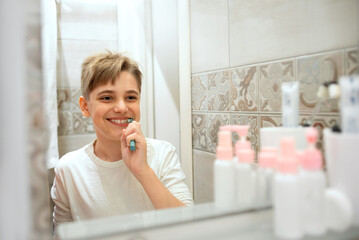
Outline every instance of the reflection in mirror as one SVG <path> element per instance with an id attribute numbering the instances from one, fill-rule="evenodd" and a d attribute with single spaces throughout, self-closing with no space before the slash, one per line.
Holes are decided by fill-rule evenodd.
<path id="1" fill-rule="evenodd" d="M 161 139 L 171 142 L 179 152 L 179 97 L 191 98 L 192 124 L 192 145 L 193 159 L 181 159 L 181 166 L 193 165 L 193 181 L 186 182 L 192 191 L 195 204 L 214 202 L 214 165 L 219 127 L 225 125 L 249 125 L 248 139 L 254 152 L 254 160 L 257 164 L 262 144 L 260 133 L 261 128 L 282 126 L 281 105 L 281 83 L 286 82 L 299 82 L 299 116 L 300 124 L 306 122 L 317 101 L 316 92 L 319 86 L 324 82 L 338 79 L 341 75 L 357 73 L 359 69 L 357 64 L 357 1 L 340 1 L 314 0 L 309 4 L 305 2 L 277 2 L 259 4 L 240 0 L 216 1 L 209 3 L 195 0 L 189 1 L 191 58 L 191 80 L 191 93 L 178 93 L 179 78 L 177 33 L 177 25 L 182 19 L 173 19 L 177 14 L 178 1 L 138 1 L 134 3 L 114 1 L 92 1 L 85 4 L 81 1 L 62 1 L 57 3 L 58 46 L 57 79 L 57 98 L 59 122 L 58 133 L 58 145 L 60 156 L 86 145 L 96 138 L 94 125 L 89 118 L 84 118 L 78 105 L 80 94 L 81 64 L 87 56 L 108 49 L 112 51 L 127 51 L 142 67 L 144 77 L 141 101 L 141 121 L 142 131 L 146 137 Z M 334 101 L 321 108 L 313 124 L 319 129 L 332 126 L 339 121 L 338 106 Z M 136 20 L 122 22 L 124 9 L 137 14 Z M 188 179 L 192 179 L 192 169 L 183 171 Z M 322 137 L 321 132 L 317 145 L 322 149 Z M 236 142 L 239 138 L 238 134 L 234 133 L 233 137 Z M 165 21 L 158 16 L 168 17 Z"/>

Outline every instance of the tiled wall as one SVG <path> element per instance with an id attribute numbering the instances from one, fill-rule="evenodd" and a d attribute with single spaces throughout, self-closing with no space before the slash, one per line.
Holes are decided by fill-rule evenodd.
<path id="1" fill-rule="evenodd" d="M 317 14 L 313 14 L 318 21 L 336 22 L 341 28 L 349 29 L 346 35 L 336 39 L 330 39 L 331 44 L 321 43 L 327 36 L 325 31 L 314 32 L 313 26 L 308 26 L 306 21 L 296 22 L 298 14 L 304 11 L 307 17 L 311 17 L 305 6 L 292 1 L 281 5 L 282 16 L 269 14 L 278 14 L 278 3 L 253 4 L 240 0 L 230 0 L 226 1 L 216 0 L 210 6 L 202 1 L 191 0 L 192 84 L 192 105 L 194 180 L 194 197 L 196 203 L 213 201 L 213 164 L 219 126 L 227 124 L 250 124 L 249 137 L 253 149 L 258 151 L 260 144 L 259 129 L 263 127 L 281 126 L 282 122 L 281 109 L 281 83 L 296 81 L 300 83 L 300 123 L 304 123 L 308 120 L 317 100 L 316 92 L 320 84 L 327 81 L 337 80 L 340 75 L 358 73 L 358 59 L 355 34 L 351 34 L 352 29 L 357 29 L 356 18 L 348 18 L 343 22 L 337 22 L 337 17 L 347 15 L 350 8 L 356 9 L 356 1 L 343 1 L 339 4 L 332 1 L 325 2 L 320 0 L 312 1 L 311 4 L 319 13 L 323 4 L 327 10 L 340 9 L 333 18 L 329 16 L 320 18 Z M 329 100 L 320 110 L 314 121 L 314 125 L 320 129 L 333 126 L 340 118 L 337 102 Z M 293 40 L 299 45 L 292 45 L 292 49 L 279 48 L 273 52 L 273 42 L 268 43 L 259 39 L 249 39 L 244 29 L 251 35 L 259 36 L 260 31 L 263 39 L 273 40 L 273 31 L 281 35 L 277 40 L 277 45 L 288 46 L 288 41 Z M 241 52 L 237 49 L 244 49 L 243 42 L 240 37 L 248 39 L 248 46 L 252 48 L 252 52 Z M 262 44 L 257 49 L 263 49 L 263 44 L 272 47 L 271 52 L 255 51 L 256 47 L 252 43 Z M 304 28 L 302 34 L 311 40 L 298 40 L 296 29 Z M 258 27 L 257 20 L 261 21 L 262 28 L 251 29 L 254 25 Z M 272 10 L 267 13 L 261 12 L 264 7 Z M 276 22 L 278 18 L 286 19 L 286 22 Z M 322 148 L 322 136 L 317 146 Z M 312 29 L 305 33 L 305 27 Z M 336 27 L 332 27 L 332 31 L 336 32 Z M 202 45 L 197 44 L 200 38 Z M 312 45 L 317 45 L 315 51 Z M 293 11 L 293 6 L 298 8 Z M 327 24 L 322 26 L 327 29 Z"/>
<path id="2" fill-rule="evenodd" d="M 84 5 L 83 1 L 66 1 L 57 2 L 58 26 L 58 57 L 57 72 L 58 90 L 57 94 L 58 100 L 59 127 L 58 128 L 60 156 L 67 152 L 78 148 L 90 142 L 95 137 L 93 126 L 90 118 L 83 117 L 79 107 L 78 100 L 81 94 L 81 64 L 87 56 L 100 52 L 104 52 L 106 49 L 115 51 L 118 50 L 117 4 L 117 0 L 112 0 L 104 2 L 100 0 L 93 1 Z"/>

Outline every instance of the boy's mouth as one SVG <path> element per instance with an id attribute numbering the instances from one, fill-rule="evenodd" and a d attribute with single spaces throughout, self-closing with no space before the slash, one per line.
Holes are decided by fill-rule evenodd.
<path id="1" fill-rule="evenodd" d="M 128 119 L 106 119 L 113 123 L 119 124 L 123 124 L 128 123 Z"/>

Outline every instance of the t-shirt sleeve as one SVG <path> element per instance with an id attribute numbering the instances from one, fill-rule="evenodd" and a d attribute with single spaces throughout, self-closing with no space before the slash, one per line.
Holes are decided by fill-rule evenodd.
<path id="1" fill-rule="evenodd" d="M 60 166 L 58 165 L 55 169 L 55 176 L 53 185 L 51 189 L 51 197 L 55 205 L 54 207 L 53 216 L 53 222 L 55 226 L 55 227 L 60 223 L 68 222 L 73 221 L 68 197 L 68 193 L 66 189 L 65 181 L 64 176 L 64 169 Z"/>
<path id="2" fill-rule="evenodd" d="M 168 150 L 165 151 L 165 155 L 162 162 L 160 172 L 160 180 L 169 191 L 179 200 L 188 206 L 192 206 L 194 203 L 188 187 L 184 180 L 185 180 L 185 175 L 181 167 L 181 165 L 175 149 L 172 145 L 168 145 Z"/>

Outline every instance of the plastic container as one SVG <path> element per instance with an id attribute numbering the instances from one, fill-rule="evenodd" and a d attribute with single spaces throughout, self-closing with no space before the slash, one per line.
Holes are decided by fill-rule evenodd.
<path id="1" fill-rule="evenodd" d="M 276 166 L 277 150 L 276 148 L 262 148 L 260 153 L 259 154 L 259 165 L 257 169 L 257 179 L 256 183 L 257 185 L 256 196 L 258 200 L 258 201 L 271 204 L 273 200 L 273 180 Z"/>
<path id="2" fill-rule="evenodd" d="M 236 199 L 235 190 L 236 192 L 235 183 L 236 182 L 235 175 L 235 168 L 233 158 L 233 151 L 231 133 L 230 131 L 218 131 L 218 145 L 216 150 L 217 158 L 214 163 L 214 199 L 216 208 L 223 210 L 231 210 L 235 209 L 236 205 Z"/>
<path id="3" fill-rule="evenodd" d="M 300 239 L 303 235 L 300 213 L 300 182 L 298 174 L 298 162 L 296 156 L 294 138 L 283 138 L 281 141 L 281 152 L 278 159 L 277 168 L 277 172 L 274 178 L 274 186 L 275 190 L 274 193 L 274 226 L 275 234 L 278 238 L 291 239 Z"/>
<path id="4" fill-rule="evenodd" d="M 300 171 L 301 191 L 301 208 L 303 230 L 305 234 L 314 235 L 322 235 L 326 233 L 325 218 L 325 194 L 326 182 L 325 175 L 322 168 L 323 164 L 322 154 L 315 146 L 318 139 L 318 130 L 315 128 L 307 128 L 307 139 L 309 146 L 307 150 L 303 152 L 302 159 L 302 171 Z"/>

